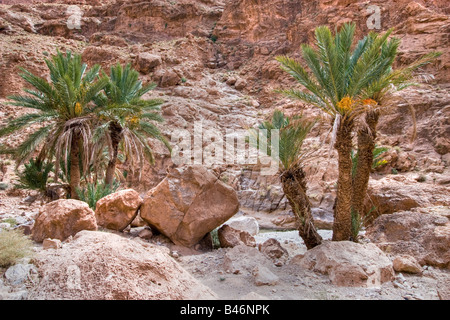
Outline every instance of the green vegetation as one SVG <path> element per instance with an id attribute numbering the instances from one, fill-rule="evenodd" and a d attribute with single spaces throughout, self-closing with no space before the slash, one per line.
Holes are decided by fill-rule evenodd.
<path id="1" fill-rule="evenodd" d="M 102 198 L 110 194 L 116 192 L 119 187 L 121 183 L 114 181 L 112 185 L 107 184 L 103 182 L 91 183 L 87 183 L 86 188 L 84 189 L 78 189 L 77 191 L 79 199 L 87 203 L 91 209 L 95 210 L 97 202 Z"/>
<path id="2" fill-rule="evenodd" d="M 332 124 L 332 145 L 337 151 L 338 161 L 337 199 L 334 212 L 335 220 L 333 227 L 333 240 L 348 240 L 352 238 L 352 210 L 361 215 L 369 178 L 373 163 L 373 152 L 375 147 L 376 129 L 380 110 L 391 105 L 386 102 L 392 93 L 409 86 L 413 71 L 437 57 L 441 53 L 431 53 L 421 58 L 404 68 L 393 70 L 392 66 L 396 58 L 400 40 L 391 36 L 393 28 L 382 34 L 371 32 L 362 39 L 355 43 L 355 23 L 346 23 L 334 35 L 326 25 L 315 29 L 315 45 L 301 45 L 302 63 L 287 56 L 277 56 L 283 70 L 290 74 L 305 90 L 294 88 L 277 91 L 289 97 L 300 100 L 321 110 Z M 357 160 L 356 169 L 352 158 L 353 144 L 352 137 L 356 128 L 358 133 Z M 357 122 L 364 117 L 363 125 L 357 126 Z"/>
<path id="3" fill-rule="evenodd" d="M 258 138 L 260 130 L 267 130 L 267 140 L 263 139 L 258 139 L 258 147 L 279 161 L 279 173 L 283 190 L 299 222 L 298 227 L 299 233 L 308 249 L 309 249 L 321 244 L 322 240 L 321 236 L 317 232 L 313 220 L 310 202 L 306 193 L 307 189 L 306 176 L 302 166 L 303 161 L 309 154 L 302 150 L 304 140 L 315 124 L 315 120 L 309 120 L 300 115 L 290 118 L 285 116 L 283 112 L 276 110 L 273 114 L 271 120 L 261 123 L 258 128 L 259 130 L 250 130 L 251 134 Z M 278 157 L 272 154 L 270 144 L 272 130 L 278 130 L 279 134 L 279 150 Z"/>
<path id="4" fill-rule="evenodd" d="M 18 184 L 16 184 L 16 187 L 22 189 L 27 189 L 38 190 L 43 192 L 46 190 L 47 184 L 49 178 L 49 174 L 52 172 L 54 167 L 53 164 L 45 161 L 38 161 L 35 159 L 30 159 L 28 163 L 24 164 L 24 169 L 20 172 L 18 172 Z"/>
<path id="5" fill-rule="evenodd" d="M 113 178 L 124 178 L 116 170 L 117 162 L 122 159 L 133 169 L 137 167 L 142 168 L 145 159 L 152 163 L 154 159 L 148 138 L 160 140 L 170 151 L 170 144 L 163 136 L 155 124 L 163 122 L 160 112 L 161 99 L 142 99 L 143 95 L 155 88 L 155 84 L 143 85 L 136 70 L 132 69 L 130 64 L 124 66 L 118 65 L 111 67 L 109 76 L 97 64 L 90 68 L 82 61 L 82 56 L 68 51 L 64 54 L 58 51 L 56 55 L 44 60 L 50 72 L 50 81 L 23 69 L 20 75 L 31 88 L 22 89 L 27 94 L 10 96 L 10 105 L 29 108 L 36 111 L 7 121 L 6 125 L 0 128 L 0 137 L 8 136 L 26 127 L 31 127 L 35 130 L 26 137 L 24 142 L 15 148 L 0 147 L 0 153 L 11 155 L 16 162 L 19 179 L 17 187 L 44 191 L 49 181 L 57 183 L 60 178 L 70 185 L 70 197 L 76 199 L 83 196 L 92 205 L 97 197 L 117 188 Z M 104 179 L 108 188 L 101 183 L 94 186 L 88 181 L 98 181 Z"/>
<path id="6" fill-rule="evenodd" d="M 164 101 L 160 99 L 153 99 L 145 100 L 141 97 L 157 86 L 153 83 L 144 86 L 139 79 L 139 73 L 131 68 L 130 63 L 124 67 L 118 64 L 110 68 L 110 75 L 106 76 L 108 83 L 97 101 L 97 115 L 102 123 L 95 128 L 94 137 L 95 152 L 100 154 L 106 147 L 109 153 L 109 160 L 105 176 L 105 183 L 111 185 L 113 181 L 119 153 L 119 147 L 122 142 L 126 158 L 130 161 L 131 168 L 142 167 L 146 158 L 151 164 L 155 162 L 148 138 L 152 138 L 160 141 L 171 151 L 170 144 L 163 136 L 154 122 L 159 123 L 165 121 L 160 114 L 160 106 Z"/>

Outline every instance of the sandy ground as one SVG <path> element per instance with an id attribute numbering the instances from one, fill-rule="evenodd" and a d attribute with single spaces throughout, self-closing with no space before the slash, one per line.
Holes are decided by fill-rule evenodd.
<path id="1" fill-rule="evenodd" d="M 246 299 L 295 300 L 350 300 L 435 300 L 439 299 L 436 288 L 438 279 L 450 275 L 449 271 L 428 267 L 421 276 L 397 273 L 395 281 L 386 283 L 378 287 L 364 288 L 338 287 L 332 284 L 327 275 L 320 274 L 300 268 L 294 263 L 290 263 L 295 255 L 304 253 L 307 249 L 296 231 L 286 231 L 284 232 L 261 232 L 255 238 L 259 244 L 270 238 L 276 238 L 289 253 L 290 260 L 284 266 L 271 268 L 272 272 L 279 278 L 275 285 L 256 285 L 254 275 L 245 271 L 235 274 L 224 270 L 224 261 L 226 253 L 231 249 L 220 248 L 212 251 L 200 254 L 183 255 L 178 258 L 179 263 L 201 282 L 217 293 L 220 299 L 229 299 L 233 300 Z M 331 230 L 318 230 L 324 239 L 331 239 Z M 252 261 L 248 260 L 249 269 L 253 268 Z M 246 256 L 236 258 L 245 260 Z"/>

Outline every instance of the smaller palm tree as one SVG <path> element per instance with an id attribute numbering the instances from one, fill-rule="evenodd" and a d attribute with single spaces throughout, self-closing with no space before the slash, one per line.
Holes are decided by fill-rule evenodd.
<path id="1" fill-rule="evenodd" d="M 305 245 L 309 249 L 321 244 L 322 239 L 315 228 L 309 199 L 306 193 L 307 191 L 306 175 L 303 169 L 303 160 L 310 154 L 302 150 L 304 140 L 315 124 L 315 121 L 308 120 L 301 116 L 297 116 L 292 118 L 286 117 L 283 112 L 277 110 L 273 113 L 272 120 L 263 122 L 259 125 L 259 129 L 267 130 L 267 141 L 271 141 L 271 130 L 279 130 L 279 151 L 277 161 L 279 158 L 279 172 L 282 186 L 285 194 L 294 213 L 298 219 L 298 226 L 299 234 L 304 241 Z M 260 150 L 269 150 L 263 141 L 263 145 L 259 146 Z M 258 135 L 257 130 L 251 130 L 254 136 Z"/>
<path id="2" fill-rule="evenodd" d="M 55 164 L 55 175 L 57 180 L 61 162 L 65 167 L 65 171 L 70 173 L 71 198 L 77 198 L 76 189 L 80 187 L 81 174 L 89 166 L 92 134 L 95 119 L 93 111 L 96 107 L 93 102 L 108 83 L 108 78 L 98 78 L 100 66 L 96 65 L 89 69 L 81 60 L 81 55 L 73 54 L 68 50 L 65 55 L 58 51 L 51 59 L 44 59 L 50 72 L 50 82 L 24 69 L 20 75 L 33 89 L 23 89 L 29 95 L 14 95 L 9 97 L 11 105 L 29 108 L 36 111 L 11 120 L 8 124 L 0 129 L 0 136 L 6 136 L 24 128 L 36 125 L 36 130 L 26 138 L 24 142 L 14 149 L 2 148 L 2 152 L 13 154 L 16 160 L 17 167 L 25 162 L 38 152 L 37 163 L 47 160 Z"/>
<path id="3" fill-rule="evenodd" d="M 163 142 L 166 147 L 171 150 L 169 143 L 160 132 L 155 122 L 164 122 L 159 112 L 160 106 L 164 101 L 160 99 L 152 99 L 146 100 L 141 97 L 156 87 L 155 83 L 144 86 L 138 77 L 139 73 L 128 64 L 124 67 L 118 64 L 110 68 L 109 81 L 104 91 L 104 95 L 97 100 L 99 118 L 102 124 L 96 128 L 94 140 L 98 147 L 98 155 L 102 152 L 102 147 L 107 146 L 109 151 L 109 160 L 106 172 L 105 182 L 108 186 L 113 184 L 119 152 L 119 145 L 123 142 L 123 149 L 127 158 L 131 163 L 132 168 L 136 166 L 136 161 L 142 168 L 144 159 L 148 159 L 150 163 L 154 163 L 153 152 L 148 139 L 153 138 Z"/>

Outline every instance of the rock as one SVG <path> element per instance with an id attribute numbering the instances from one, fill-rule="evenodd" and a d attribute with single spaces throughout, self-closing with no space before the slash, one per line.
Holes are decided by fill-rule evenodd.
<path id="1" fill-rule="evenodd" d="M 40 210 L 32 230 L 32 239 L 37 242 L 41 242 L 47 238 L 58 239 L 62 241 L 82 230 L 97 230 L 97 224 L 94 211 L 89 208 L 88 204 L 82 201 L 71 199 L 57 200 L 44 205 Z"/>
<path id="2" fill-rule="evenodd" d="M 253 271 L 254 280 L 256 285 L 259 286 L 267 285 L 272 286 L 277 284 L 279 280 L 279 278 L 267 268 L 263 266 L 256 266 Z"/>
<path id="3" fill-rule="evenodd" d="M 263 243 L 258 245 L 258 249 L 267 257 L 277 266 L 281 266 L 285 264 L 287 261 L 289 257 L 289 255 L 286 249 L 282 247 L 279 241 L 273 238 L 270 238 Z"/>
<path id="4" fill-rule="evenodd" d="M 394 258 L 393 263 L 393 267 L 396 272 L 418 273 L 422 273 L 422 268 L 415 258 L 409 255 L 402 255 Z"/>
<path id="5" fill-rule="evenodd" d="M 53 239 L 47 238 L 49 239 L 44 239 L 42 245 L 44 246 L 42 247 L 44 250 L 51 249 L 58 249 L 62 247 L 62 245 L 61 240 L 57 239 Z"/>
<path id="6" fill-rule="evenodd" d="M 169 238 L 176 244 L 188 247 L 192 247 L 197 243 L 207 234 L 222 224 L 234 215 L 238 210 L 239 204 L 235 190 L 221 181 L 213 174 L 202 166 L 190 166 L 181 168 L 176 168 L 169 172 L 162 182 L 148 192 L 145 197 L 140 211 L 141 217 L 151 226 L 155 228 Z"/>
<path id="7" fill-rule="evenodd" d="M 299 262 L 300 266 L 315 271 L 328 275 L 332 283 L 338 286 L 359 287 L 371 287 L 378 286 L 394 278 L 394 272 L 392 263 L 389 259 L 378 247 L 373 244 L 360 244 L 348 241 L 325 241 L 324 243 L 306 252 L 303 259 Z"/>
<path id="8" fill-rule="evenodd" d="M 150 229 L 146 228 L 145 228 L 139 232 L 138 235 L 141 239 L 148 240 L 149 240 L 153 237 L 153 233 Z"/>
<path id="9" fill-rule="evenodd" d="M 232 86 L 230 85 L 234 85 L 237 81 L 236 77 L 232 77 L 234 76 L 230 77 L 226 80 L 226 84 Z"/>
<path id="10" fill-rule="evenodd" d="M 223 262 L 223 267 L 224 271 L 235 274 L 241 274 L 245 276 L 253 274 L 253 270 L 258 266 L 263 266 L 269 269 L 273 266 L 272 262 L 265 256 L 256 248 L 243 245 L 239 245 L 235 247 L 228 250 L 225 255 Z"/>
<path id="11" fill-rule="evenodd" d="M 366 209 L 368 213 L 375 206 L 377 215 L 386 214 L 390 214 L 396 212 L 410 210 L 417 207 L 446 206 L 450 205 L 450 200 L 447 195 L 449 194 L 450 188 L 446 186 L 439 186 L 432 184 L 418 183 L 413 179 L 400 176 L 393 176 L 380 179 L 371 179 L 369 183 L 368 195 L 366 203 Z"/>
<path id="12" fill-rule="evenodd" d="M 108 195 L 98 200 L 95 212 L 98 226 L 101 226 L 111 230 L 122 231 L 134 220 L 143 201 L 138 192 L 132 189 L 126 189 Z"/>
<path id="13" fill-rule="evenodd" d="M 5 279 L 7 283 L 13 286 L 18 286 L 26 283 L 30 279 L 36 279 L 38 274 L 36 267 L 32 264 L 23 264 L 19 263 L 12 266 L 7 269 L 4 275 Z"/>
<path id="14" fill-rule="evenodd" d="M 33 224 L 32 222 L 28 222 L 30 223 L 23 224 L 16 226 L 16 228 L 21 230 L 22 231 L 24 235 L 31 235 L 33 226 Z"/>
<path id="15" fill-rule="evenodd" d="M 420 265 L 429 265 L 447 269 L 450 265 L 450 232 L 450 221 L 447 217 L 449 210 L 445 207 L 424 208 L 420 211 L 406 211 L 380 216 L 366 229 L 366 237 L 382 249 L 390 254 L 401 255 L 407 254 L 415 258 Z M 442 218 L 447 219 L 445 225 Z"/>
<path id="16" fill-rule="evenodd" d="M 442 279 L 439 279 L 437 285 L 437 290 L 438 296 L 440 300 L 450 300 L 450 277 L 446 277 Z"/>
<path id="17" fill-rule="evenodd" d="M 250 235 L 254 236 L 258 234 L 259 232 L 259 225 L 257 221 L 254 217 L 246 216 L 242 216 L 238 217 L 234 217 L 229 220 L 225 223 L 234 229 L 248 232 Z"/>
<path id="18" fill-rule="evenodd" d="M 110 66 L 114 65 L 119 58 L 120 53 L 116 50 L 110 47 L 108 48 L 96 46 L 89 46 L 85 48 L 82 54 L 83 60 L 87 62 L 89 65 L 98 64 L 102 64 L 102 66 Z"/>
<path id="19" fill-rule="evenodd" d="M 249 246 L 254 247 L 256 246 L 256 242 L 254 238 L 248 232 L 235 229 L 226 224 L 218 229 L 218 237 L 221 247 L 226 248 L 231 247 L 231 248 L 241 244 Z"/>
<path id="20" fill-rule="evenodd" d="M 247 81 L 245 79 L 239 78 L 235 83 L 234 85 L 236 90 L 240 90 L 244 89 L 247 85 Z"/>
<path id="21" fill-rule="evenodd" d="M 208 288 L 197 281 L 172 258 L 156 246 L 128 239 L 122 236 L 112 233 L 93 231 L 81 231 L 67 244 L 62 249 L 55 251 L 42 251 L 35 257 L 34 261 L 41 277 L 39 283 L 29 291 L 29 299 L 50 300 L 68 299 L 73 300 L 177 300 L 217 299 L 216 295 Z"/>
<path id="22" fill-rule="evenodd" d="M 158 70 L 154 73 L 153 77 L 154 79 L 158 84 L 162 88 L 174 86 L 180 83 L 181 79 L 181 78 L 174 70 L 170 69 L 168 70 Z"/>
<path id="23" fill-rule="evenodd" d="M 147 74 L 151 72 L 162 63 L 161 57 L 160 56 L 144 52 L 145 53 L 140 53 L 136 58 L 135 62 L 135 66 L 136 70 L 142 73 Z"/>

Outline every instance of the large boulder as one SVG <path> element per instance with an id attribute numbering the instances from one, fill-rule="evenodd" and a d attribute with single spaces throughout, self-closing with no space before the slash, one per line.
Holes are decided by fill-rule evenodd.
<path id="1" fill-rule="evenodd" d="M 208 233 L 222 224 L 234 215 L 239 210 L 239 203 L 235 190 L 220 180 L 211 172 L 201 166 L 189 166 L 181 168 L 176 168 L 170 171 L 162 182 L 148 192 L 144 198 L 140 211 L 141 217 L 150 225 L 171 239 L 175 244 L 190 247 L 194 246 Z"/>
<path id="2" fill-rule="evenodd" d="M 108 195 L 100 199 L 97 203 L 95 212 L 98 226 L 101 226 L 110 229 L 120 231 L 124 229 L 134 220 L 143 201 L 138 192 L 132 189 L 126 189 Z"/>
<path id="3" fill-rule="evenodd" d="M 87 203 L 82 201 L 71 199 L 62 199 L 48 203 L 41 208 L 32 230 L 32 239 L 37 242 L 41 242 L 47 238 L 58 239 L 62 241 L 82 230 L 97 230 L 97 224 L 94 211 L 90 209 Z"/>
<path id="4" fill-rule="evenodd" d="M 378 286 L 385 282 L 390 281 L 394 278 L 394 272 L 391 260 L 374 244 L 360 244 L 349 241 L 325 241 L 324 243 L 306 252 L 304 256 L 298 263 L 302 267 L 328 275 L 332 283 L 339 286 L 358 287 L 369 287 Z"/>
<path id="5" fill-rule="evenodd" d="M 450 211 L 449 207 L 434 207 L 413 211 L 406 211 L 380 216 L 366 229 L 366 235 L 372 242 L 377 244 L 381 249 L 391 254 L 398 255 L 409 255 L 415 258 L 420 265 L 431 265 L 444 268 L 450 267 Z"/>
<path id="6" fill-rule="evenodd" d="M 39 253 L 34 259 L 41 280 L 30 290 L 29 299 L 57 300 L 61 299 L 80 300 L 155 300 L 216 299 L 216 295 L 208 288 L 196 280 L 160 247 L 141 241 L 131 240 L 116 234 L 96 231 L 81 231 L 71 241 L 58 250 L 46 250 Z"/>

